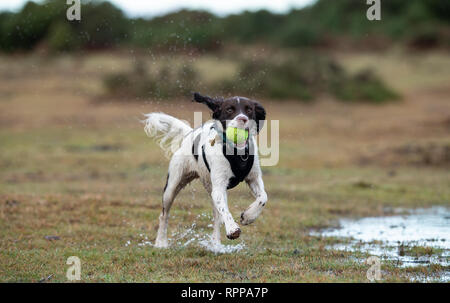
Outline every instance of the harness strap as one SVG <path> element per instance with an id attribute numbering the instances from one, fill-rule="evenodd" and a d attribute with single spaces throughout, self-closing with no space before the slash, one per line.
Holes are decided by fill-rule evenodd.
<path id="1" fill-rule="evenodd" d="M 207 160 L 206 157 L 204 149 L 204 145 L 202 145 L 202 154 L 203 160 L 205 164 L 208 171 L 210 172 L 210 168 Z"/>
<path id="2" fill-rule="evenodd" d="M 194 140 L 192 146 L 192 154 L 194 157 L 197 162 L 198 160 L 198 147 L 200 139 L 200 134 L 198 134 Z"/>

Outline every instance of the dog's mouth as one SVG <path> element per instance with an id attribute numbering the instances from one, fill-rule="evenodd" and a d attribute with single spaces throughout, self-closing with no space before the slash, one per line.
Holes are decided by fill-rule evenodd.
<path id="1" fill-rule="evenodd" d="M 249 128 L 245 128 L 237 127 L 240 129 L 245 130 L 247 134 L 248 134 L 246 139 L 245 140 L 245 141 L 235 143 L 236 148 L 241 149 L 245 148 L 247 146 L 249 138 L 250 131 Z"/>

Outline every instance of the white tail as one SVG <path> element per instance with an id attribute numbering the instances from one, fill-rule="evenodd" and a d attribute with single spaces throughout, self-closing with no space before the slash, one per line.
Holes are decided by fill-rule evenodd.
<path id="1" fill-rule="evenodd" d="M 192 129 L 187 123 L 178 119 L 163 113 L 148 113 L 150 114 L 145 114 L 146 118 L 143 122 L 145 123 L 144 129 L 147 135 L 156 139 L 160 146 L 163 150 L 168 158 L 174 153 L 178 150 L 181 145 L 183 139 Z"/>

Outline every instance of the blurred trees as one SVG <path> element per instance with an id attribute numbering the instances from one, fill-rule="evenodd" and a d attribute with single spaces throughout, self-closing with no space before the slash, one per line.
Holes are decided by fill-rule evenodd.
<path id="1" fill-rule="evenodd" d="M 76 50 L 82 48 L 100 48 L 117 46 L 128 38 L 130 22 L 124 15 L 122 11 L 108 2 L 87 2 L 82 4 L 82 21 L 67 21 L 66 16 L 67 6 L 64 1 L 56 0 L 48 0 L 40 4 L 28 1 L 18 13 L 0 13 L 0 49 L 5 51 L 30 50 L 42 43 L 48 46 L 51 50 L 60 51 Z"/>
<path id="2" fill-rule="evenodd" d="M 213 50 L 220 47 L 221 39 L 223 38 L 220 19 L 210 13 L 202 11 L 192 11 L 182 10 L 175 13 L 171 13 L 161 17 L 157 17 L 150 20 L 142 19 L 132 20 L 129 28 L 131 37 L 130 44 L 145 47 L 152 47 L 160 49 L 179 50 L 190 48 L 195 48 L 205 50 Z"/>
<path id="3" fill-rule="evenodd" d="M 57 2 L 54 2 L 49 5 L 42 5 L 29 1 L 24 6 L 21 11 L 15 14 L 10 13 L 2 14 L 0 20 L 0 34 L 1 38 L 0 43 L 0 47 L 4 50 L 8 51 L 21 50 L 29 50 L 35 47 L 40 42 L 46 38 L 50 27 L 53 21 L 58 18 Z"/>
<path id="4" fill-rule="evenodd" d="M 293 10 L 284 15 L 275 14 L 265 10 L 246 12 L 221 18 L 204 11 L 190 11 L 184 10 L 151 19 L 138 18 L 134 19 L 127 18 L 120 9 L 108 2 L 89 1 L 82 3 L 82 20 L 69 22 L 65 14 L 67 7 L 64 0 L 47 0 L 42 3 L 29 2 L 17 13 L 0 12 L 0 49 L 4 51 L 30 50 L 42 43 L 55 51 L 63 51 L 112 47 L 123 45 L 170 50 L 174 51 L 178 50 L 195 49 L 205 51 L 216 50 L 226 43 L 264 43 L 284 47 L 300 47 L 329 46 L 339 39 L 356 44 L 362 40 L 370 47 L 370 38 L 382 37 L 391 41 L 399 40 L 414 46 L 421 47 L 442 45 L 448 47 L 450 43 L 450 2 L 438 0 L 391 0 L 382 2 L 382 20 L 369 22 L 366 18 L 367 5 L 362 0 L 319 0 L 314 4 L 299 10 Z"/>

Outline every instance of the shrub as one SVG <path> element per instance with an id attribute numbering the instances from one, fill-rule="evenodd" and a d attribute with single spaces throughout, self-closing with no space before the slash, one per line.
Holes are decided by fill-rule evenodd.
<path id="1" fill-rule="evenodd" d="M 116 73 L 104 76 L 103 82 L 107 95 L 117 99 L 121 98 L 128 99 L 132 98 L 139 99 L 151 98 L 160 100 L 173 98 L 179 96 L 185 96 L 191 93 L 197 85 L 197 74 L 193 67 L 189 65 L 182 65 L 179 69 L 171 70 L 168 66 L 164 66 L 159 70 L 152 73 L 148 71 L 143 63 L 138 61 L 132 71 L 125 73 Z"/>
<path id="2" fill-rule="evenodd" d="M 203 85 L 194 66 L 190 65 L 177 66 L 169 62 L 161 65 L 159 70 L 148 71 L 143 63 L 138 61 L 132 71 L 125 73 L 119 73 L 108 75 L 103 79 L 107 95 L 120 98 L 137 98 L 168 99 L 183 96 L 187 96 L 193 91 L 202 90 L 224 95 L 240 95 L 274 99 L 279 100 L 288 99 L 309 102 L 324 93 L 334 96 L 340 100 L 356 102 L 371 102 L 378 103 L 395 99 L 399 96 L 389 88 L 370 70 L 365 70 L 351 76 L 338 64 L 330 58 L 307 53 L 303 53 L 299 55 L 285 55 L 277 60 L 269 57 L 256 60 L 241 59 L 238 73 L 230 78 Z"/>
<path id="3" fill-rule="evenodd" d="M 398 94 L 388 87 L 376 76 L 375 76 L 371 70 L 365 70 L 353 76 L 347 76 L 333 83 L 331 87 L 332 93 L 338 98 L 343 101 L 362 102 L 381 103 L 390 100 L 394 100 L 399 98 Z"/>
<path id="4" fill-rule="evenodd" d="M 49 48 L 54 51 L 69 51 L 74 50 L 78 48 L 80 44 L 80 42 L 77 36 L 74 32 L 72 28 L 68 23 L 64 22 L 60 22 L 55 24 L 50 28 L 47 40 Z"/>
<path id="5" fill-rule="evenodd" d="M 345 101 L 361 102 L 361 101 L 378 103 L 398 98 L 398 96 L 370 71 L 363 71 L 353 76 L 347 74 L 341 66 L 329 58 L 313 55 L 302 55 L 302 56 L 286 59 L 278 63 L 266 60 L 260 61 L 247 61 L 242 64 L 238 75 L 233 79 L 217 85 L 216 89 L 225 94 L 237 94 L 250 95 L 276 99 L 290 99 L 304 101 L 310 101 L 322 93 L 327 93 Z"/>
<path id="6" fill-rule="evenodd" d="M 106 75 L 103 80 L 103 83 L 108 93 L 116 97 L 125 97 L 135 93 L 131 89 L 132 83 L 132 79 L 128 74 L 124 73 L 116 73 L 114 74 Z"/>

